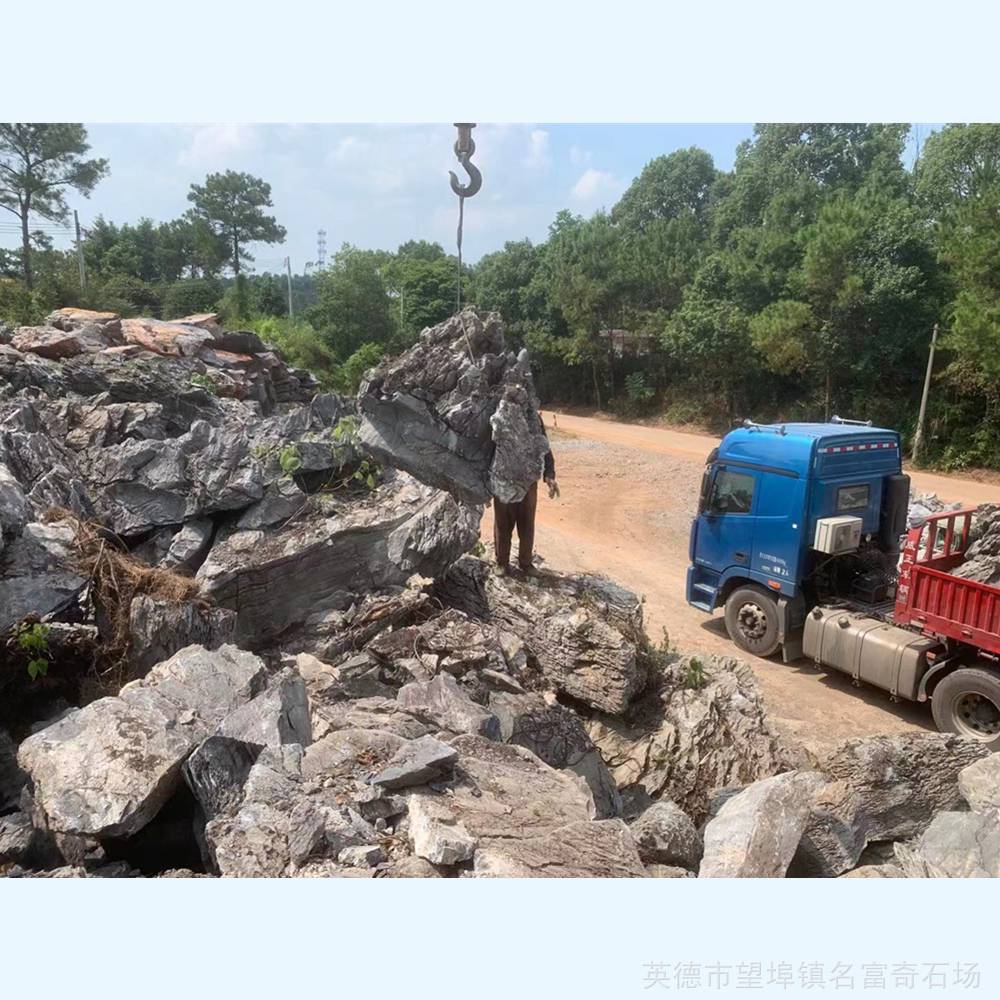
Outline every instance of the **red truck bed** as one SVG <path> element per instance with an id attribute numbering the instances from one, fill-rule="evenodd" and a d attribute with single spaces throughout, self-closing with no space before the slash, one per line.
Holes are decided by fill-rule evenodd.
<path id="1" fill-rule="evenodd" d="M 1000 655 L 1000 588 L 953 576 L 948 572 L 963 561 L 974 509 L 964 509 L 931 516 L 920 526 L 910 530 L 903 548 L 896 602 L 893 618 L 896 624 L 910 624 L 929 634 L 948 638 Z"/>

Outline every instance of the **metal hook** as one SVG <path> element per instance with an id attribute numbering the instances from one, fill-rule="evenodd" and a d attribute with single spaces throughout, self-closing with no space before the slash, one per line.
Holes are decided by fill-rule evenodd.
<path id="1" fill-rule="evenodd" d="M 462 199 L 472 197 L 480 190 L 482 183 L 482 174 L 476 166 L 470 162 L 476 147 L 471 134 L 471 130 L 476 127 L 476 123 L 455 123 L 458 133 L 458 138 L 455 143 L 454 150 L 457 158 L 469 176 L 469 183 L 465 185 L 460 184 L 458 177 L 453 171 L 449 171 L 450 182 L 453 192 Z"/>

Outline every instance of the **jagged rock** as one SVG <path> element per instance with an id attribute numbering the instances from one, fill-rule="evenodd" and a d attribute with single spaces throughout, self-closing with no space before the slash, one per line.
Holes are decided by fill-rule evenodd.
<path id="1" fill-rule="evenodd" d="M 27 522 L 30 512 L 24 492 L 20 484 L 4 463 L 0 462 L 0 552 L 4 546 L 4 538 L 17 536 Z"/>
<path id="2" fill-rule="evenodd" d="M 715 817 L 709 821 L 704 832 L 704 853 L 699 870 L 699 877 L 783 877 L 787 871 L 808 820 L 811 799 L 824 779 L 814 772 L 789 772 L 756 782 L 726 802 Z"/>
<path id="3" fill-rule="evenodd" d="M 895 844 L 897 861 L 906 877 L 952 878 L 987 877 L 1000 877 L 1000 821 L 995 814 L 944 811 L 937 814 L 917 840 L 909 844 Z"/>
<path id="4" fill-rule="evenodd" d="M 495 841 L 475 851 L 474 872 L 479 877 L 587 877 L 602 878 L 641 877 L 646 875 L 629 828 L 619 819 L 573 822 L 544 835 L 508 841 Z"/>
<path id="5" fill-rule="evenodd" d="M 32 522 L 24 526 L 21 535 L 10 542 L 0 552 L 0 634 L 29 615 L 44 616 L 63 608 L 76 600 L 86 581 L 74 562 L 72 550 L 75 531 L 71 521 L 65 520 L 45 524 Z"/>
<path id="6" fill-rule="evenodd" d="M 152 669 L 146 677 L 125 686 L 118 696 L 101 699 L 64 717 L 58 722 L 27 738 L 18 749 L 18 763 L 32 778 L 35 806 L 47 827 L 56 832 L 96 836 L 129 836 L 151 819 L 178 786 L 181 766 L 194 747 L 214 730 L 230 712 L 251 699 L 262 687 L 265 675 L 263 663 L 255 656 L 227 645 L 214 652 L 192 645 Z"/>
<path id="7" fill-rule="evenodd" d="M 385 735 L 357 730 L 334 734 L 313 744 L 306 751 L 294 744 L 264 748 L 249 774 L 238 809 L 217 815 L 205 826 L 205 839 L 213 864 L 222 875 L 252 877 L 290 875 L 311 860 L 336 858 L 343 848 L 371 844 L 377 839 L 377 832 L 359 813 L 341 803 L 344 787 L 370 767 L 372 759 L 387 759 L 403 742 Z"/>
<path id="8" fill-rule="evenodd" d="M 543 431 L 534 394 L 530 371 L 526 363 L 514 366 L 508 370 L 507 379 L 512 380 L 505 388 L 490 421 L 494 450 L 489 477 L 490 491 L 495 498 L 506 503 L 521 501 L 530 487 L 542 478 L 545 457 L 549 450 L 549 443 Z"/>
<path id="9" fill-rule="evenodd" d="M 436 796 L 419 793 L 410 796 L 408 802 L 408 833 L 415 853 L 431 863 L 445 865 L 453 865 L 469 860 L 475 852 L 477 841 L 455 816 L 451 809 Z"/>
<path id="10" fill-rule="evenodd" d="M 370 729 L 381 730 L 405 739 L 417 739 L 434 731 L 436 726 L 420 720 L 408 712 L 402 710 L 394 698 L 370 697 L 331 703 L 314 705 L 313 716 L 314 735 L 317 739 L 333 731 L 356 729 Z"/>
<path id="11" fill-rule="evenodd" d="M 121 342 L 120 331 L 116 333 L 113 325 L 85 322 L 80 325 L 65 329 L 53 326 L 35 327 L 19 327 L 11 339 L 11 346 L 18 351 L 34 354 L 50 360 L 60 360 L 83 354 L 100 352 Z"/>
<path id="12" fill-rule="evenodd" d="M 959 771 L 958 778 L 959 791 L 972 810 L 981 813 L 996 812 L 1000 811 L 1000 753 L 991 753 Z"/>
<path id="13" fill-rule="evenodd" d="M 160 562 L 163 567 L 181 572 L 194 573 L 198 568 L 211 543 L 214 527 L 213 522 L 207 518 L 188 520 L 173 537 L 165 556 Z"/>
<path id="14" fill-rule="evenodd" d="M 250 643 L 266 643 L 325 610 L 349 608 L 357 596 L 403 585 L 412 574 L 435 576 L 477 540 L 479 512 L 457 504 L 450 496 L 423 487 L 409 477 L 400 475 L 391 478 L 366 499 L 348 507 L 330 499 L 328 515 L 319 510 L 279 531 L 237 531 L 215 543 L 197 576 L 207 594 L 222 606 L 234 609 L 238 617 L 237 634 Z"/>
<path id="15" fill-rule="evenodd" d="M 981 743 L 949 734 L 909 732 L 897 734 L 849 739 L 821 759 L 818 766 L 822 772 L 851 786 L 860 798 L 855 825 L 866 843 L 918 836 L 927 826 L 936 812 L 959 809 L 963 805 L 958 778 L 959 771 L 990 753 Z"/>
<path id="16" fill-rule="evenodd" d="M 458 758 L 457 751 L 429 735 L 412 741 L 400 750 L 389 762 L 387 767 L 372 779 L 373 785 L 389 790 L 424 784 L 449 772 Z"/>
<path id="17" fill-rule="evenodd" d="M 406 811 L 408 803 L 404 797 L 390 794 L 381 787 L 372 785 L 363 788 L 355 793 L 353 800 L 355 806 L 362 817 L 371 822 L 378 820 L 387 820 Z"/>
<path id="18" fill-rule="evenodd" d="M 963 562 L 952 570 L 953 575 L 994 586 L 1000 584 L 1000 504 L 983 504 L 977 510 L 970 533 L 970 543 L 965 553 Z"/>
<path id="19" fill-rule="evenodd" d="M 29 816 L 22 812 L 14 812 L 7 815 L 0 815 L 0 868 L 5 865 L 14 864 L 31 867 L 36 859 L 42 860 L 47 848 L 43 834 L 34 827 Z M 43 860 L 52 860 L 51 856 Z"/>
<path id="20" fill-rule="evenodd" d="M 866 822 L 863 816 L 861 796 L 845 781 L 826 782 L 816 792 L 811 803 L 809 819 L 790 868 L 790 874 L 801 877 L 837 877 L 857 865 L 867 845 Z"/>
<path id="21" fill-rule="evenodd" d="M 491 694 L 489 705 L 500 722 L 500 739 L 524 747 L 554 768 L 570 770 L 584 779 L 592 792 L 598 819 L 612 817 L 621 813 L 621 798 L 605 762 L 587 734 L 579 718 L 570 710 L 557 704 L 550 704 L 539 695 L 505 694 Z"/>
<path id="22" fill-rule="evenodd" d="M 624 790 L 639 785 L 650 798 L 668 797 L 697 823 L 706 817 L 711 799 L 720 789 L 744 785 L 787 769 L 787 755 L 767 720 L 762 697 L 749 664 L 729 657 L 701 656 L 697 658 L 706 683 L 692 688 L 685 680 L 690 674 L 692 656 L 682 656 L 665 669 L 659 690 L 650 690 L 623 719 L 599 714 L 587 724 L 588 733 L 606 760 L 618 787 Z"/>
<path id="23" fill-rule="evenodd" d="M 213 608 L 200 601 L 170 601 L 141 595 L 134 598 L 130 606 L 129 627 L 131 640 L 129 657 L 133 672 L 138 675 L 145 673 L 151 666 L 168 658 L 180 649 L 190 645 L 200 645 L 213 650 L 232 638 L 236 615 L 228 609 Z"/>
<path id="24" fill-rule="evenodd" d="M 650 806 L 630 827 L 642 861 L 647 864 L 654 863 L 690 870 L 697 869 L 703 850 L 702 840 L 693 822 L 681 809 L 672 802 L 662 799 Z"/>
<path id="25" fill-rule="evenodd" d="M 214 339 L 211 333 L 199 327 L 178 322 L 171 322 L 142 318 L 122 320 L 121 324 L 122 334 L 126 343 L 135 344 L 151 352 L 170 357 L 189 357 L 195 355 L 203 345 L 214 343 Z"/>
<path id="26" fill-rule="evenodd" d="M 493 313 L 482 319 L 472 310 L 466 310 L 435 327 L 424 330 L 419 343 L 409 351 L 369 372 L 358 393 L 358 409 L 362 418 L 361 443 L 382 462 L 407 471 L 430 485 L 447 490 L 468 503 L 481 504 L 490 500 L 489 471 L 494 452 L 489 423 L 500 396 L 504 371 L 509 366 L 500 319 Z"/>
<path id="27" fill-rule="evenodd" d="M 466 733 L 485 736 L 490 739 L 499 739 L 500 729 L 497 717 L 472 701 L 451 675 L 441 674 L 427 683 L 415 682 L 403 686 L 398 692 L 397 701 L 400 708 L 421 720 L 457 734 Z"/>
<path id="28" fill-rule="evenodd" d="M 862 866 L 847 872 L 840 876 L 843 878 L 900 878 L 905 877 L 902 868 L 894 864 L 883 864 L 879 865 L 868 865 Z"/>
<path id="29" fill-rule="evenodd" d="M 21 790 L 25 785 L 27 777 L 18 765 L 16 757 L 17 746 L 6 731 L 0 728 L 0 815 L 14 808 L 20 800 Z"/>
<path id="30" fill-rule="evenodd" d="M 463 555 L 436 584 L 436 593 L 448 604 L 477 619 L 520 635 L 544 679 L 566 694 L 608 713 L 622 713 L 645 683 L 645 675 L 637 660 L 635 643 L 642 631 L 642 609 L 640 600 L 630 592 L 598 577 L 546 574 L 530 581 L 495 576 L 483 560 Z"/>
<path id="31" fill-rule="evenodd" d="M 381 877 L 392 878 L 436 878 L 443 877 L 442 873 L 435 865 L 416 855 L 408 855 L 379 870 L 377 874 Z"/>
<path id="32" fill-rule="evenodd" d="M 272 746 L 295 743 L 307 748 L 312 741 L 309 701 L 303 679 L 294 671 L 286 670 L 270 680 L 266 691 L 235 710 L 224 719 L 219 728 L 220 735 L 262 746 Z"/>
<path id="33" fill-rule="evenodd" d="M 65 307 L 56 310 L 49 314 L 45 320 L 46 325 L 65 330 L 74 330 L 84 326 L 94 326 L 100 328 L 110 341 L 121 343 L 121 322 L 119 314 L 108 311 L 100 311 L 71 307 Z"/>
<path id="34" fill-rule="evenodd" d="M 236 811 L 242 802 L 247 778 L 263 747 L 226 736 L 212 735 L 205 740 L 194 750 L 183 766 L 184 779 L 200 805 L 207 820 L 219 814 Z"/>
<path id="35" fill-rule="evenodd" d="M 346 866 L 359 868 L 374 867 L 384 861 L 384 855 L 379 845 L 362 845 L 345 848 L 339 852 L 337 859 L 339 863 Z"/>
<path id="36" fill-rule="evenodd" d="M 696 874 L 692 871 L 680 867 L 656 864 L 645 864 L 645 876 L 653 878 L 695 878 Z"/>

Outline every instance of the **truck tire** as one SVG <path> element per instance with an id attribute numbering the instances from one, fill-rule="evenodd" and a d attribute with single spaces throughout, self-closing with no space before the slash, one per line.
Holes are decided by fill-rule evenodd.
<path id="1" fill-rule="evenodd" d="M 932 715 L 939 731 L 956 734 L 981 741 L 992 751 L 1000 750 L 1000 674 L 991 667 L 978 667 L 959 668 L 944 677 L 936 686 L 932 695 Z"/>
<path id="2" fill-rule="evenodd" d="M 736 589 L 728 598 L 725 605 L 725 623 L 729 636 L 738 647 L 760 657 L 770 657 L 780 646 L 777 602 L 763 587 L 747 586 Z"/>

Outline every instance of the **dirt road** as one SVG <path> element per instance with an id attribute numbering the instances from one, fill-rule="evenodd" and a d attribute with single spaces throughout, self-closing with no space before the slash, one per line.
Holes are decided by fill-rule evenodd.
<path id="1" fill-rule="evenodd" d="M 603 573 L 645 596 L 647 629 L 655 641 L 665 628 L 672 642 L 682 649 L 727 655 L 739 654 L 726 635 L 719 612 L 711 619 L 685 603 L 684 590 L 688 556 L 688 534 L 705 457 L 718 440 L 708 436 L 546 412 L 562 497 L 553 501 L 540 492 L 536 549 L 554 569 Z M 842 675 L 824 673 L 805 661 L 790 665 L 740 654 L 751 662 L 773 718 L 781 730 L 816 750 L 849 736 L 933 727 L 927 707 L 891 703 L 887 695 L 870 688 L 855 689 Z M 942 499 L 972 504 L 1000 500 L 1000 485 L 911 471 L 915 492 L 937 492 Z M 484 538 L 492 534 L 492 519 L 488 513 L 483 525 Z"/>

